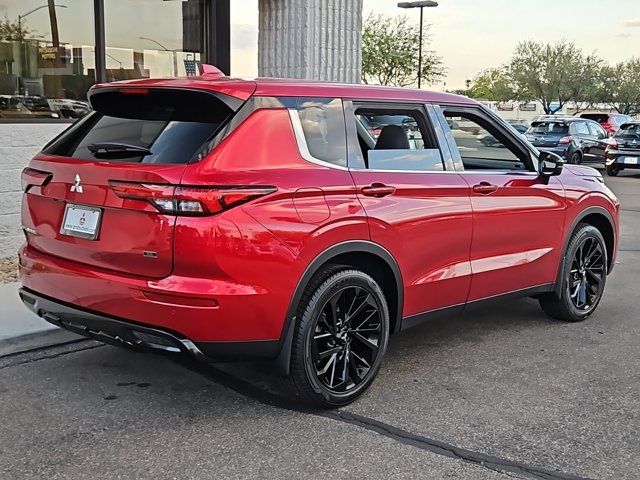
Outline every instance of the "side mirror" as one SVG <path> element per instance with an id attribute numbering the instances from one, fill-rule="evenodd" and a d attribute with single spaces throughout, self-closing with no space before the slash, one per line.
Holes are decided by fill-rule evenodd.
<path id="1" fill-rule="evenodd" d="M 558 155 L 554 153 L 546 151 L 540 152 L 539 161 L 539 171 L 541 176 L 545 177 L 556 176 L 561 174 L 565 163 L 564 159 Z"/>

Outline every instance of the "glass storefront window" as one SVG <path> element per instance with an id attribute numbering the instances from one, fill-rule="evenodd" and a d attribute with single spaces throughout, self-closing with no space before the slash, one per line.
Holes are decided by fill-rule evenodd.
<path id="1" fill-rule="evenodd" d="M 104 0 L 104 23 L 100 23 L 101 15 L 95 15 L 92 0 L 0 0 L 0 121 L 58 119 L 69 121 L 83 116 L 91 110 L 87 100 L 87 92 L 97 79 L 105 82 L 153 77 L 168 77 L 194 75 L 198 72 L 198 64 L 205 56 L 207 41 L 207 19 L 213 19 L 217 3 L 213 0 Z M 95 28 L 104 33 L 106 46 L 104 52 L 96 51 Z M 100 55 L 105 72 L 97 72 L 96 55 Z M 223 39 L 221 45 L 216 44 L 215 50 L 226 48 Z M 224 15 L 214 21 L 226 21 Z"/>
<path id="2" fill-rule="evenodd" d="M 152 77 L 165 77 L 184 76 L 194 69 L 196 61 L 200 61 L 204 48 L 204 34 L 205 0 L 105 0 L 105 32 L 107 80 L 111 81 Z"/>
<path id="3" fill-rule="evenodd" d="M 4 18 L 0 19 L 0 119 L 80 118 L 90 110 L 85 95 L 94 81 L 94 16 L 91 0 L 61 0 L 54 3 L 46 0 L 21 0 L 17 2 L 8 2 L 2 11 Z"/>

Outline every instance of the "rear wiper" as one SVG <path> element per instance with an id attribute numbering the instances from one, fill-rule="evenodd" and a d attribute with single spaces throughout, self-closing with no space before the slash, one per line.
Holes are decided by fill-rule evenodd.
<path id="1" fill-rule="evenodd" d="M 94 143 L 87 146 L 88 150 L 93 154 L 104 153 L 108 154 L 111 153 L 127 153 L 144 156 L 152 154 L 151 150 L 147 148 L 123 143 Z"/>

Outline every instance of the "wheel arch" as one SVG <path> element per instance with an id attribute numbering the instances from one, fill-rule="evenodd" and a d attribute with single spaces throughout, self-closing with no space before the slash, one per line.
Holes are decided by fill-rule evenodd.
<path id="1" fill-rule="evenodd" d="M 287 375 L 289 371 L 289 365 L 291 350 L 291 343 L 297 308 L 305 290 L 313 277 L 326 265 L 337 264 L 352 266 L 372 276 L 380 285 L 388 302 L 391 318 L 390 333 L 399 331 L 402 321 L 402 310 L 404 301 L 402 276 L 397 262 L 391 253 L 380 245 L 373 242 L 362 240 L 354 240 L 340 243 L 325 250 L 319 254 L 311 261 L 298 281 L 289 305 L 280 338 L 281 345 L 279 354 L 276 360 L 276 367 L 280 373 Z"/>
<path id="2" fill-rule="evenodd" d="M 599 206 L 591 206 L 581 211 L 572 221 L 571 225 L 566 231 L 563 247 L 563 251 L 556 281 L 555 292 L 559 295 L 561 289 L 568 244 L 572 234 L 580 223 L 585 223 L 593 226 L 598 229 L 604 238 L 607 251 L 607 270 L 610 274 L 613 268 L 616 249 L 616 231 L 615 222 L 610 212 L 603 207 Z"/>

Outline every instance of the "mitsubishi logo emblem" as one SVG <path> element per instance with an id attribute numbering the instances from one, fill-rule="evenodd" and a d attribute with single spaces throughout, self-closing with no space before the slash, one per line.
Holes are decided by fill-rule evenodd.
<path id="1" fill-rule="evenodd" d="M 83 193 L 83 188 L 81 184 L 81 180 L 79 175 L 77 174 L 76 173 L 74 180 L 74 182 L 70 189 L 71 192 Z"/>

